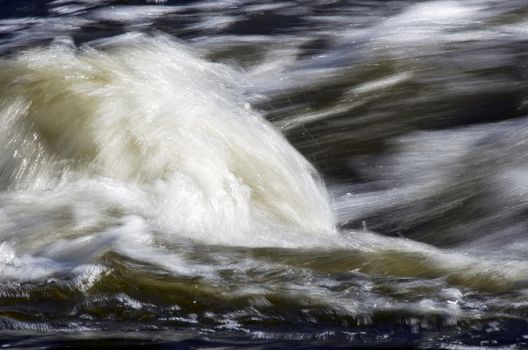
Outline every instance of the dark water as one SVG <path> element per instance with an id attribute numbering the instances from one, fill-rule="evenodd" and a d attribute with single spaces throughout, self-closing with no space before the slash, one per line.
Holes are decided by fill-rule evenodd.
<path id="1" fill-rule="evenodd" d="M 475 349 L 528 347 L 528 116 L 528 1 L 479 0 L 387 1 L 66 1 L 0 1 L 0 136 L 3 153 L 0 158 L 0 339 L 3 348 L 168 348 L 319 349 L 358 347 Z M 309 166 L 265 124 L 245 122 L 260 115 L 272 123 L 319 172 L 328 192 L 328 200 Z"/>

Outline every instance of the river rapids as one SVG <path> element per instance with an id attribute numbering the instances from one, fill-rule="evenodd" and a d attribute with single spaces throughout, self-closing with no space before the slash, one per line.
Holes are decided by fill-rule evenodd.
<path id="1" fill-rule="evenodd" d="M 293 348 L 398 347 L 467 349 L 480 348 L 524 348 L 528 342 L 528 1 L 487 0 L 375 1 L 322 1 L 190 0 L 186 1 L 48 0 L 4 1 L 0 3 L 0 343 L 3 348 L 119 348 L 148 347 L 193 349 L 228 348 L 261 349 Z"/>

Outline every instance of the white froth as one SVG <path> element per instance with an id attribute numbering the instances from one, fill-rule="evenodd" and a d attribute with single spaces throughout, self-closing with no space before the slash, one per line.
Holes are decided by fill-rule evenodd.
<path id="1" fill-rule="evenodd" d="M 19 125 L 17 130 L 6 130 L 8 142 L 18 144 L 17 151 L 26 143 L 43 148 L 41 168 L 53 163 L 49 168 L 57 168 L 57 162 L 67 161 L 82 177 L 94 172 L 104 177 L 142 186 L 154 200 L 157 213 L 155 223 L 169 230 L 199 238 L 233 243 L 230 236 L 281 224 L 292 225 L 291 229 L 321 234 L 333 231 L 331 214 L 323 187 L 319 184 L 310 165 L 285 141 L 283 137 L 255 113 L 246 109 L 236 90 L 238 75 L 227 67 L 203 61 L 187 49 L 164 38 L 148 38 L 133 36 L 125 45 L 108 48 L 106 52 L 87 48 L 80 52 L 57 46 L 30 52 L 4 64 L 5 77 L 14 88 L 1 99 L 11 110 L 3 115 Z M 30 164 L 21 163 L 10 154 L 5 161 L 19 168 L 16 173 L 24 172 Z M 10 187 L 20 184 L 16 177 L 8 182 Z M 36 141 L 28 141 L 26 134 L 35 135 Z"/>
<path id="2" fill-rule="evenodd" d="M 157 5 L 153 6 L 140 6 L 126 5 L 124 6 L 112 6 L 95 10 L 90 13 L 90 17 L 99 20 L 119 22 L 130 23 L 147 20 L 178 11 L 178 8 L 174 6 Z"/>
<path id="3" fill-rule="evenodd" d="M 1 145 L 6 151 L 0 156 L 2 197 L 0 238 L 11 241 L 18 251 L 51 260 L 79 264 L 94 264 L 105 251 L 115 250 L 152 262 L 179 274 L 201 274 L 209 272 L 197 266 L 187 267 L 181 259 L 152 246 L 152 234 L 171 242 L 183 237 L 209 243 L 235 245 L 302 245 L 304 240 L 317 241 L 336 234 L 326 192 L 313 167 L 269 124 L 242 100 L 242 76 L 226 66 L 207 62 L 186 47 L 167 38 L 128 35 L 78 49 L 68 40 L 57 41 L 48 48 L 33 49 L 1 63 L 0 77 L 10 88 L 0 93 Z M 92 285 L 91 271 L 86 279 Z"/>
<path id="4" fill-rule="evenodd" d="M 0 280 L 28 281 L 42 279 L 64 270 L 64 267 L 50 259 L 39 257 L 35 257 L 28 255 L 17 256 L 16 252 L 10 244 L 4 242 L 0 244 Z"/>

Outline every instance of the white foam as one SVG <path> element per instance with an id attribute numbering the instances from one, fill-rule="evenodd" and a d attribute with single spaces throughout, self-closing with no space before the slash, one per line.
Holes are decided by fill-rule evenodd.
<path id="1" fill-rule="evenodd" d="M 63 271 L 64 267 L 50 259 L 26 255 L 18 256 L 13 248 L 10 244 L 4 242 L 0 244 L 0 280 L 5 280 L 26 281 L 37 280 L 49 277 L 55 273 Z"/>
<path id="2" fill-rule="evenodd" d="M 448 303 L 438 303 L 432 300 L 428 299 L 424 299 L 420 301 L 413 303 L 407 303 L 390 305 L 388 309 L 392 310 L 396 310 L 400 312 L 405 311 L 409 312 L 413 314 L 426 315 L 434 315 L 443 316 L 445 325 L 455 325 L 462 314 L 462 310 L 458 304 Z"/>
<path id="3" fill-rule="evenodd" d="M 119 22 L 130 23 L 149 20 L 171 13 L 178 11 L 180 9 L 174 6 L 158 5 L 132 6 L 134 5 L 122 5 L 118 6 L 113 6 L 101 8 L 91 11 L 89 17 L 99 20 Z"/>
<path id="4" fill-rule="evenodd" d="M 48 48 L 32 49 L 1 63 L 0 78 L 13 88 L 0 92 L 1 145 L 5 151 L 0 157 L 1 176 L 0 238 L 12 242 L 11 248 L 3 245 L 2 277 L 7 278 L 30 273 L 31 278 L 43 278 L 60 272 L 76 276 L 72 282 L 83 290 L 89 289 L 107 270 L 97 262 L 106 252 L 113 251 L 156 265 L 177 275 L 204 276 L 215 279 L 216 273 L 208 266 L 187 262 L 186 258 L 156 242 L 177 243 L 188 239 L 215 244 L 260 246 L 317 246 L 323 241 L 333 241 L 337 236 L 325 189 L 312 166 L 269 124 L 242 99 L 243 75 L 225 66 L 204 61 L 196 52 L 163 36 L 154 37 L 132 34 L 112 39 L 107 39 L 79 49 L 68 40 L 57 40 Z"/>
<path id="5" fill-rule="evenodd" d="M 416 4 L 409 7 L 404 12 L 385 21 L 379 29 L 384 31 L 390 27 L 392 32 L 388 39 L 392 42 L 399 42 L 416 43 L 426 41 L 433 42 L 444 39 L 443 34 L 450 30 L 463 28 L 473 23 L 481 14 L 482 7 L 473 3 L 471 4 L 464 4 L 460 2 L 447 0 L 448 1 L 432 1 Z"/>
<path id="6" fill-rule="evenodd" d="M 93 287 L 96 282 L 99 281 L 102 276 L 109 273 L 109 269 L 105 266 L 88 264 L 89 265 L 81 265 L 74 268 L 72 272 L 75 276 L 74 280 L 74 284 L 78 289 L 82 291 L 86 291 Z"/>

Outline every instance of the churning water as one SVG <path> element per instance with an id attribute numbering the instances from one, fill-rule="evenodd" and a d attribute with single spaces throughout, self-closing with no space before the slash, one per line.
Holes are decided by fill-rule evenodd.
<path id="1" fill-rule="evenodd" d="M 410 346 L 427 348 L 528 347 L 528 45 L 528 1 L 473 0 L 454 1 L 280 1 L 265 3 L 250 0 L 200 1 L 26 1 L 4 0 L 0 7 L 0 341 L 5 348 L 152 346 L 190 348 L 274 348 L 287 347 Z"/>

